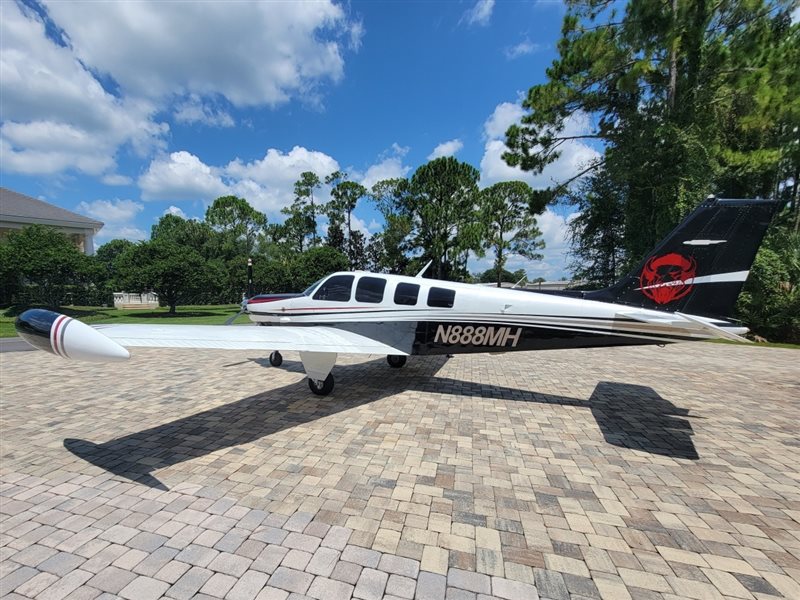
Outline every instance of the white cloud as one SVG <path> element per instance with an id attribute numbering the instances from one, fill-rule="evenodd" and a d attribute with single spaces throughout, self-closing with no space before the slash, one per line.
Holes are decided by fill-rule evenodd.
<path id="1" fill-rule="evenodd" d="M 287 154 L 271 147 L 262 159 L 246 163 L 238 159 L 230 162 L 224 169 L 226 176 L 234 180 L 233 188 L 234 192 L 245 197 L 258 209 L 270 213 L 278 213 L 281 208 L 290 204 L 294 196 L 294 183 L 299 179 L 301 172 L 310 171 L 318 175 L 321 179 L 340 168 L 336 160 L 325 153 L 295 146 Z"/>
<path id="2" fill-rule="evenodd" d="M 49 0 L 46 4 L 52 18 L 65 31 L 78 59 L 99 72 L 110 75 L 127 94 L 154 99 L 173 95 L 196 94 L 202 97 L 222 95 L 237 107 L 281 104 L 295 97 L 303 98 L 315 95 L 320 84 L 325 81 L 338 82 L 344 71 L 343 46 L 357 48 L 363 33 L 363 25 L 348 18 L 342 7 L 328 0 L 313 2 L 273 2 L 197 3 L 152 1 L 87 3 Z"/>
<path id="3" fill-rule="evenodd" d="M 487 140 L 481 163 L 481 183 L 484 187 L 500 181 L 518 180 L 526 182 L 534 188 L 543 188 L 561 183 L 576 175 L 591 162 L 600 158 L 600 152 L 579 140 L 567 140 L 561 145 L 559 158 L 545 167 L 541 173 L 535 174 L 524 171 L 518 167 L 511 167 L 501 157 L 508 149 L 504 141 L 506 129 L 514 122 L 518 122 L 524 113 L 519 105 L 504 103 L 497 107 L 483 127 Z M 589 117 L 582 113 L 576 113 L 567 119 L 560 135 L 569 136 L 581 135 L 590 131 Z"/>
<path id="4" fill-rule="evenodd" d="M 141 228 L 131 225 L 122 225 L 110 224 L 103 227 L 94 238 L 101 244 L 114 239 L 126 239 L 132 241 L 140 241 L 148 238 L 149 234 Z"/>
<path id="5" fill-rule="evenodd" d="M 226 111 L 216 106 L 211 102 L 202 100 L 197 94 L 192 94 L 176 105 L 174 114 L 176 121 L 187 124 L 200 123 L 208 126 L 217 127 L 233 127 L 235 124 L 233 117 Z"/>
<path id="6" fill-rule="evenodd" d="M 106 185 L 117 186 L 129 185 L 134 182 L 130 177 L 119 174 L 109 174 L 102 177 L 101 181 Z"/>
<path id="7" fill-rule="evenodd" d="M 151 103 L 129 99 L 120 99 L 106 92 L 94 76 L 74 56 L 69 48 L 57 45 L 46 36 L 44 24 L 35 14 L 17 4 L 8 2 L 4 4 L 0 24 L 0 70 L 3 86 L 3 124 L 0 130 L 0 150 L 3 154 L 3 170 L 28 174 L 51 174 L 73 169 L 91 175 L 99 175 L 114 169 L 116 152 L 121 145 L 129 144 L 139 153 L 149 152 L 163 143 L 162 137 L 168 130 L 167 125 L 153 120 L 155 108 Z"/>
<path id="8" fill-rule="evenodd" d="M 219 175 L 216 170 L 203 163 L 199 158 L 186 151 L 172 152 L 168 157 L 160 157 L 153 160 L 144 174 L 139 177 L 138 184 L 142 191 L 142 200 L 201 200 L 208 203 L 217 197 L 228 194 L 228 188 Z"/>
<path id="9" fill-rule="evenodd" d="M 88 215 L 105 223 L 125 223 L 134 219 L 138 213 L 142 211 L 144 207 L 141 203 L 125 199 L 117 199 L 115 200 L 97 200 L 90 202 L 83 201 L 78 206 L 79 211 Z"/>
<path id="10" fill-rule="evenodd" d="M 235 123 L 226 106 L 244 107 L 275 106 L 293 99 L 319 106 L 324 84 L 339 82 L 344 73 L 344 51 L 358 49 L 365 31 L 362 23 L 347 16 L 344 7 L 329 0 L 306 3 L 237 2 L 231 3 L 117 2 L 93 3 L 46 0 L 43 14 L 20 3 L 3 2 L 0 24 L 0 75 L 3 87 L 0 145 L 4 171 L 35 175 L 76 171 L 100 177 L 108 185 L 127 185 L 131 181 L 115 174 L 117 152 L 129 148 L 142 158 L 166 149 L 167 124 L 156 121 L 156 114 L 172 114 L 177 122 L 230 128 Z"/>
<path id="11" fill-rule="evenodd" d="M 361 184 L 369 189 L 376 183 L 383 180 L 389 179 L 406 177 L 411 168 L 407 165 L 403 165 L 401 157 L 390 157 L 370 166 L 366 171 L 361 179 Z"/>
<path id="12" fill-rule="evenodd" d="M 498 105 L 484 124 L 484 134 L 487 140 L 491 140 L 500 139 L 505 137 L 505 132 L 512 124 L 519 123 L 525 112 L 521 105 L 516 103 L 505 102 Z"/>
<path id="13" fill-rule="evenodd" d="M 186 219 L 188 218 L 186 214 L 183 210 L 176 206 L 171 205 L 166 209 L 164 210 L 163 215 L 172 215 L 180 217 Z"/>
<path id="14" fill-rule="evenodd" d="M 463 18 L 469 25 L 474 25 L 487 26 L 490 22 L 495 2 L 495 0 L 478 0 L 472 8 L 466 12 Z"/>
<path id="15" fill-rule="evenodd" d="M 147 233 L 134 224 L 134 220 L 144 207 L 141 203 L 126 199 L 117 199 L 113 200 L 97 200 L 90 202 L 81 202 L 76 209 L 81 213 L 104 222 L 104 227 L 96 234 L 96 239 L 101 243 L 106 240 L 116 239 L 142 240 L 148 238 Z"/>
<path id="16" fill-rule="evenodd" d="M 527 37 L 525 40 L 513 46 L 505 47 L 504 53 L 507 59 L 512 60 L 522 56 L 532 54 L 541 48 L 541 45 L 536 43 L 531 42 Z"/>
<path id="17" fill-rule="evenodd" d="M 382 228 L 374 219 L 368 224 L 364 220 L 353 213 L 351 216 L 351 226 L 353 230 L 362 232 L 368 240 L 371 236 Z"/>
<path id="18" fill-rule="evenodd" d="M 459 139 L 454 139 L 438 144 L 427 158 L 429 160 L 433 160 L 437 158 L 453 156 L 463 148 L 463 142 Z"/>
<path id="19" fill-rule="evenodd" d="M 186 150 L 155 158 L 138 181 L 143 200 L 200 200 L 207 204 L 220 195 L 232 194 L 245 198 L 255 208 L 266 213 L 273 219 L 282 220 L 281 209 L 291 204 L 294 199 L 294 185 L 304 171 L 314 172 L 323 180 L 325 176 L 340 169 L 338 162 L 330 156 L 322 152 L 296 146 L 286 153 L 274 148 L 268 149 L 263 158 L 248 162 L 236 159 L 223 166 L 208 165 Z M 351 179 L 369 188 L 378 180 L 406 176 L 411 169 L 401 161 L 409 149 L 394 144 L 388 152 L 380 154 L 379 161 L 362 173 L 350 169 Z M 324 185 L 314 194 L 319 205 L 328 199 L 330 189 Z M 176 214 L 177 207 L 173 205 L 166 211 Z M 371 224 L 363 230 L 375 229 Z"/>
<path id="20" fill-rule="evenodd" d="M 383 180 L 406 177 L 411 169 L 411 167 L 403 164 L 403 159 L 411 149 L 406 146 L 401 146 L 395 142 L 390 148 L 379 155 L 376 162 L 371 165 L 363 172 L 351 167 L 348 170 L 353 180 L 359 182 L 369 190 L 376 183 Z"/>

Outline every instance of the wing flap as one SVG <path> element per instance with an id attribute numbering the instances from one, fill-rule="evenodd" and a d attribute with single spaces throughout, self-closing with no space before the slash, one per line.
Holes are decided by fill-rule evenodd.
<path id="1" fill-rule="evenodd" d="M 277 327 L 201 325 L 156 325 L 120 324 L 94 326 L 99 332 L 125 347 L 194 348 L 241 350 L 275 350 L 309 352 L 326 352 L 368 354 L 386 354 L 409 355 L 405 351 L 364 335 L 332 327 L 317 326 L 299 327 Z"/>

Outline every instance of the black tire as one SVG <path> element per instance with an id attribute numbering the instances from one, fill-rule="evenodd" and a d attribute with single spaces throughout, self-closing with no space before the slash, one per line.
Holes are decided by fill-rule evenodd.
<path id="1" fill-rule="evenodd" d="M 309 387 L 314 394 L 324 396 L 330 394 L 334 387 L 334 377 L 329 373 L 325 380 L 321 383 L 309 377 L 308 382 Z"/>
<path id="2" fill-rule="evenodd" d="M 281 353 L 277 351 L 275 351 L 270 354 L 269 359 L 270 364 L 274 367 L 278 367 L 281 366 L 283 359 Z"/>
<path id="3" fill-rule="evenodd" d="M 406 363 L 407 357 L 402 355 L 387 355 L 387 362 L 391 368 L 399 368 L 403 367 Z"/>

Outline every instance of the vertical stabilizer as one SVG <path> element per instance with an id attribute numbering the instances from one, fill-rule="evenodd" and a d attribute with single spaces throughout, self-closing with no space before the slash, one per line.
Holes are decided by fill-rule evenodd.
<path id="1" fill-rule="evenodd" d="M 737 200 L 717 199 L 712 197 L 702 203 L 649 254 L 635 270 L 607 289 L 585 293 L 585 298 L 651 309 L 722 318 L 730 316 L 769 224 L 780 202 L 771 200 Z"/>

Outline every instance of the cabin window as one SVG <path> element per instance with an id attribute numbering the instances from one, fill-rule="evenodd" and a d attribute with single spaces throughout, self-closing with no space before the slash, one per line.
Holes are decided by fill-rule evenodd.
<path id="1" fill-rule="evenodd" d="M 418 295 L 419 295 L 420 286 L 416 284 L 403 283 L 399 283 L 396 288 L 394 296 L 394 303 L 398 305 L 408 305 L 412 306 L 417 304 Z"/>
<path id="2" fill-rule="evenodd" d="M 435 307 L 450 308 L 454 306 L 455 291 L 448 289 L 435 287 L 431 287 L 429 291 L 427 304 L 431 307 Z"/>
<path id="3" fill-rule="evenodd" d="M 361 277 L 356 287 L 356 301 L 368 303 L 380 303 L 383 299 L 386 280 L 374 277 Z"/>
<path id="4" fill-rule="evenodd" d="M 354 275 L 335 275 L 326 280 L 319 288 L 313 296 L 315 300 L 333 301 L 340 302 L 346 302 L 350 300 L 352 286 L 354 279 Z"/>

